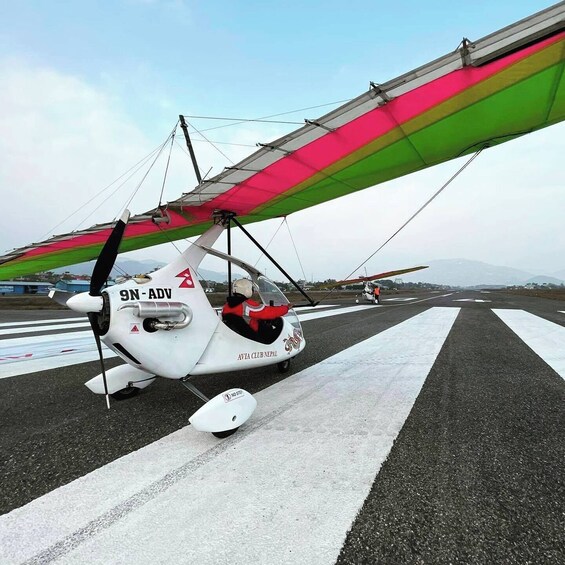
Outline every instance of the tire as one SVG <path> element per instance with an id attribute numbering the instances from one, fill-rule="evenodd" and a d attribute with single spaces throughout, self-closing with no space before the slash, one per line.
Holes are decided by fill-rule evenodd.
<path id="1" fill-rule="evenodd" d="M 109 395 L 114 399 L 119 401 L 124 400 L 131 398 L 135 396 L 140 392 L 139 388 L 131 386 L 132 387 L 127 387 Z"/>
<path id="2" fill-rule="evenodd" d="M 291 361 L 292 360 L 288 359 L 284 361 L 277 364 L 277 368 L 280 374 L 281 373 L 287 373 L 290 369 Z"/>
<path id="3" fill-rule="evenodd" d="M 234 434 L 239 428 L 240 427 L 236 427 L 236 428 L 219 432 L 211 432 L 213 436 L 214 436 L 221 439 L 226 438 Z"/>

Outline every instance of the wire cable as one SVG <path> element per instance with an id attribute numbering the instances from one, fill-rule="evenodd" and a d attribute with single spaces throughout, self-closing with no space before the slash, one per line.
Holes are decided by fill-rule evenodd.
<path id="1" fill-rule="evenodd" d="M 366 259 L 345 277 L 344 280 L 348 279 L 363 266 L 383 248 L 421 212 L 454 180 L 483 150 L 487 146 L 483 146 L 477 151 L 473 155 L 444 185 L 437 191 L 406 221 L 379 247 Z M 337 287 L 335 287 L 321 298 L 319 302 L 326 299 Z"/>
<path id="2" fill-rule="evenodd" d="M 286 217 L 285 216 L 284 221 L 284 222 L 287 226 L 288 232 L 295 251 L 303 276 L 303 280 L 306 281 L 306 277 L 304 269 L 298 253 L 297 247 L 296 246 Z"/>
<path id="3" fill-rule="evenodd" d="M 275 237 L 281 228 L 285 220 L 285 218 L 284 217 L 282 222 L 281 222 L 266 246 L 265 245 L 265 250 L 267 250 Z M 264 255 L 263 251 L 261 253 L 256 261 L 253 266 L 256 267 L 259 262 Z"/>

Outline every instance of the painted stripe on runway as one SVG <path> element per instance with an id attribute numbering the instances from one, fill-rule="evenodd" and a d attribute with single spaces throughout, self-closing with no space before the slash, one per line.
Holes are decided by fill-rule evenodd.
<path id="1" fill-rule="evenodd" d="M 129 563 L 193 563 L 204 564 L 304 563 L 313 564 L 334 564 L 350 528 L 398 434 L 459 312 L 459 308 L 432 308 L 257 393 L 258 409 L 249 422 L 231 437 L 221 442 L 188 426 L 0 517 L 0 544 L 4 562 L 14 563 L 29 559 L 36 563 L 109 563 L 125 553 Z"/>
<path id="2" fill-rule="evenodd" d="M 64 330 L 76 328 L 82 328 L 89 327 L 89 322 L 81 318 L 82 322 L 63 324 L 58 324 L 27 327 L 0 329 L 0 335 L 13 335 L 27 333 L 48 332 L 46 331 Z"/>
<path id="3" fill-rule="evenodd" d="M 565 380 L 565 327 L 541 318 L 523 310 L 503 309 L 493 309 L 494 313 L 538 355 Z"/>
<path id="4" fill-rule="evenodd" d="M 25 358 L 25 363 L 19 363 L 15 362 L 0 366 L 0 379 L 29 374 L 36 372 L 54 369 L 94 361 L 99 359 L 97 350 L 93 349 L 92 350 L 79 352 L 64 352 L 56 355 L 34 359 Z M 103 346 L 103 359 L 117 357 L 117 354 Z"/>
<path id="5" fill-rule="evenodd" d="M 0 341 L 0 379 L 50 369 L 87 362 L 97 359 L 96 347 L 91 331 L 76 332 L 8 339 Z M 314 312 L 297 315 L 301 321 L 306 321 L 319 318 L 350 313 L 370 307 L 365 305 L 326 311 Z M 115 357 L 116 355 L 103 345 L 103 352 L 104 358 Z"/>
<path id="6" fill-rule="evenodd" d="M 340 305 L 334 304 L 318 304 L 318 305 L 310 307 L 301 307 L 295 310 L 295 312 L 302 312 L 306 311 L 310 312 L 311 311 L 324 309 L 331 308 L 336 308 Z"/>
<path id="7" fill-rule="evenodd" d="M 298 317 L 301 322 L 308 321 L 315 319 L 351 313 L 378 307 L 379 306 L 367 304 L 365 305 L 359 305 L 342 308 L 338 310 L 334 310 L 321 312 L 315 312 L 302 314 L 298 314 Z"/>
<path id="8" fill-rule="evenodd" d="M 94 338 L 91 331 L 87 331 L 9 339 L 0 341 L 0 379 L 26 374 L 34 372 L 86 362 L 98 359 Z M 103 345 L 103 358 L 115 357 L 115 354 Z"/>
<path id="9" fill-rule="evenodd" d="M 84 321 L 86 317 L 82 316 L 83 317 L 63 318 L 59 318 L 44 320 L 31 320 L 19 322 L 10 322 L 0 323 L 0 327 L 23 326 L 58 323 L 71 322 Z"/>

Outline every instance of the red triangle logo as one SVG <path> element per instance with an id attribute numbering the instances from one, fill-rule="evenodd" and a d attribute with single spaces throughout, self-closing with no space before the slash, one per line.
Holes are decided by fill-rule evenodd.
<path id="1" fill-rule="evenodd" d="M 194 288 L 194 284 L 191 273 L 189 267 L 178 274 L 175 276 L 185 279 L 180 283 L 179 288 Z"/>

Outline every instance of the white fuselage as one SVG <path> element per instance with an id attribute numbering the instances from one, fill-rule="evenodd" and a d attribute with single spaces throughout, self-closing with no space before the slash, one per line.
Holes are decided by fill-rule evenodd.
<path id="1" fill-rule="evenodd" d="M 179 379 L 190 374 L 203 374 L 244 369 L 279 363 L 298 354 L 305 346 L 300 325 L 295 315 L 291 313 L 283 319 L 283 330 L 275 342 L 268 345 L 244 338 L 227 327 L 210 304 L 198 279 L 196 270 L 207 253 L 205 247 L 213 244 L 224 229 L 220 224 L 209 229 L 197 242 L 170 264 L 150 274 L 148 279 L 133 279 L 106 289 L 110 305 L 110 327 L 106 334 L 101 337 L 102 341 L 133 367 L 147 373 L 173 379 Z M 182 304 L 185 312 L 189 311 L 191 318 L 187 326 L 168 330 L 152 330 L 147 324 L 146 318 L 140 316 L 140 307 L 152 306 L 161 312 L 169 306 Z M 181 321 L 182 317 L 172 316 L 164 321 Z"/>

